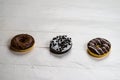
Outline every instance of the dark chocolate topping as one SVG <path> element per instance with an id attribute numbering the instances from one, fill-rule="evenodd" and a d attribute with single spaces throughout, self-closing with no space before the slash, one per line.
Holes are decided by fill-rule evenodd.
<path id="1" fill-rule="evenodd" d="M 106 53 L 110 51 L 111 47 L 111 45 L 109 41 L 103 38 L 94 38 L 96 39 L 91 39 L 93 40 L 89 41 L 88 45 L 87 45 L 89 50 L 94 53 L 98 55 L 101 55 Z"/>
<path id="2" fill-rule="evenodd" d="M 11 41 L 11 47 L 12 47 L 18 50 L 24 50 L 29 48 L 33 46 L 34 42 L 35 42 L 33 37 L 31 35 L 25 34 L 18 34 L 20 35 L 16 35 Z"/>

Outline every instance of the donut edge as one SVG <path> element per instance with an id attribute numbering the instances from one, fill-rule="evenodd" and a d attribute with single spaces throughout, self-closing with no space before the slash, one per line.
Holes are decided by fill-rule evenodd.
<path id="1" fill-rule="evenodd" d="M 105 53 L 102 55 L 98 55 L 92 52 L 88 49 L 87 50 L 88 54 L 94 57 L 98 58 L 102 58 L 106 57 L 110 54 L 111 48 L 110 49 L 107 53 Z"/>
<path id="2" fill-rule="evenodd" d="M 32 46 L 24 50 L 19 50 L 11 46 L 10 47 L 11 50 L 18 52 L 30 52 L 34 47 L 34 43 Z"/>
<path id="3" fill-rule="evenodd" d="M 59 54 L 57 55 L 61 54 L 64 54 L 69 51 L 71 50 L 72 46 L 71 44 L 71 47 L 67 50 L 63 52 L 56 51 L 50 47 L 50 52 L 54 53 L 55 54 Z"/>

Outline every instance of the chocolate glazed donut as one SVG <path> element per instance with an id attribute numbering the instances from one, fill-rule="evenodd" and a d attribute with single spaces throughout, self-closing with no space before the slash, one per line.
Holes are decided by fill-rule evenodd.
<path id="1" fill-rule="evenodd" d="M 88 49 L 88 53 L 93 56 L 99 58 L 106 56 L 109 52 L 111 48 L 111 45 L 109 41 L 103 38 L 96 38 L 94 39 L 93 39 L 90 41 L 89 42 L 87 45 Z"/>
<path id="2" fill-rule="evenodd" d="M 27 50 L 33 46 L 35 42 L 33 37 L 31 35 L 25 34 L 21 34 L 17 35 L 14 37 L 13 38 L 11 41 L 11 46 L 10 47 L 11 49 L 19 52 L 23 52 Z"/>

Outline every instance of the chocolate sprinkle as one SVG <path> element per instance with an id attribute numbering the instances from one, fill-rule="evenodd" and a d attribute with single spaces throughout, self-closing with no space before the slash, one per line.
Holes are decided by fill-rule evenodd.
<path id="1" fill-rule="evenodd" d="M 55 37 L 54 37 L 51 42 L 50 45 L 50 51 L 52 51 L 54 53 L 58 53 L 59 54 L 64 53 L 70 50 L 72 46 L 71 38 L 67 37 L 67 35 L 60 35 Z"/>

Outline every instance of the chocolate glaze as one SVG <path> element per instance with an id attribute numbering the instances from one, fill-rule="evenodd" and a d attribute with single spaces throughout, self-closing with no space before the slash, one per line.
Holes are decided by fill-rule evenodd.
<path id="1" fill-rule="evenodd" d="M 24 50 L 29 48 L 33 46 L 35 41 L 34 42 L 34 38 L 30 35 L 26 34 L 18 34 L 20 35 L 16 35 L 11 41 L 11 48 L 13 48 L 17 50 Z"/>
<path id="2" fill-rule="evenodd" d="M 96 55 L 101 55 L 106 53 L 110 51 L 111 47 L 111 45 L 109 41 L 103 38 L 94 38 L 96 39 L 92 39 L 91 42 L 90 40 L 87 46 L 89 50 L 93 53 L 98 54 Z"/>

